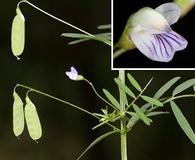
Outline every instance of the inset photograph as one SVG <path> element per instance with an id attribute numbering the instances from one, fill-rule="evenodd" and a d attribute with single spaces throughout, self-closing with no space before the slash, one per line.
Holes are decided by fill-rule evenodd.
<path id="1" fill-rule="evenodd" d="M 113 12 L 112 16 L 113 20 L 113 46 L 111 59 L 112 63 L 112 69 L 127 69 L 131 70 L 156 69 L 175 70 L 179 69 L 190 70 L 195 70 L 195 46 L 193 43 L 195 39 L 195 35 L 194 31 L 195 25 L 193 21 L 192 15 L 194 14 L 193 6 L 195 5 L 195 1 L 190 0 L 185 2 L 180 0 L 171 1 L 153 1 L 155 0 L 147 1 L 145 0 L 141 1 L 139 0 L 134 2 L 128 1 L 113 1 Z"/>

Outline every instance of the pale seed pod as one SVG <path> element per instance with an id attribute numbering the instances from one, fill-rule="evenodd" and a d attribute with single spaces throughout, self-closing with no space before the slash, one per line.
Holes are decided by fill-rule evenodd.
<path id="1" fill-rule="evenodd" d="M 29 98 L 27 95 L 26 97 L 25 114 L 25 118 L 27 126 L 28 131 L 31 138 L 36 141 L 37 140 L 40 138 L 41 138 L 42 134 L 42 129 L 38 114 L 35 106 Z"/>
<path id="2" fill-rule="evenodd" d="M 20 135 L 21 135 L 24 129 L 24 116 L 23 103 L 21 99 L 18 94 L 14 91 L 13 94 L 14 101 L 13 104 L 13 129 L 14 135 L 18 137 Z"/>
<path id="3" fill-rule="evenodd" d="M 11 37 L 11 46 L 14 57 L 15 55 L 19 61 L 20 58 L 17 56 L 21 55 L 24 49 L 25 43 L 25 19 L 22 13 L 18 7 L 16 10 L 16 14 L 17 13 L 13 20 L 12 24 Z"/>

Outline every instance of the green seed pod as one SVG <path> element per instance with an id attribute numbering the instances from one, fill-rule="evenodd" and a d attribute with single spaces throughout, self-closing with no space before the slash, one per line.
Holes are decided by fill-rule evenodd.
<path id="1" fill-rule="evenodd" d="M 37 140 L 40 138 L 41 138 L 42 134 L 42 130 L 41 125 L 37 111 L 35 106 L 29 98 L 27 95 L 26 99 L 25 112 L 25 117 L 28 130 L 29 134 L 32 139 L 36 141 Z"/>
<path id="2" fill-rule="evenodd" d="M 14 91 L 13 96 L 14 100 L 13 107 L 13 129 L 14 135 L 18 137 L 23 132 L 24 128 L 24 116 L 23 103 L 21 99 L 18 94 Z"/>
<path id="3" fill-rule="evenodd" d="M 17 56 L 21 55 L 24 49 L 25 43 L 25 19 L 22 13 L 18 7 L 16 10 L 17 15 L 14 17 L 12 25 L 11 36 L 11 46 L 14 57 L 15 55 L 19 61 L 20 58 Z"/>

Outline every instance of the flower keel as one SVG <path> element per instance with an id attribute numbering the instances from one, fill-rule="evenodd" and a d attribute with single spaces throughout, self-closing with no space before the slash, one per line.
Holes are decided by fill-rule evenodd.
<path id="1" fill-rule="evenodd" d="M 148 34 L 131 34 L 131 38 L 134 42 L 136 47 L 146 56 L 150 59 L 155 61 L 166 62 L 167 62 L 171 61 L 174 56 L 175 52 L 181 50 L 185 49 L 187 45 L 187 41 L 181 36 L 175 32 L 173 31 L 172 31 L 168 33 L 150 35 Z"/>

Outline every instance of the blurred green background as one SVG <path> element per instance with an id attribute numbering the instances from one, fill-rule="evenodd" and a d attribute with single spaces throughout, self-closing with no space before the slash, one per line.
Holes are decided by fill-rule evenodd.
<path id="1" fill-rule="evenodd" d="M 12 94 L 13 89 L 16 83 L 21 83 L 46 92 L 64 99 L 79 105 L 94 112 L 105 106 L 94 94 L 90 88 L 86 83 L 70 81 L 64 73 L 72 65 L 78 68 L 79 72 L 94 83 L 100 93 L 102 88 L 108 88 L 116 97 L 118 94 L 117 88 L 112 79 L 118 75 L 117 71 L 111 71 L 110 66 L 110 48 L 105 44 L 98 42 L 88 42 L 72 46 L 66 45 L 71 39 L 60 37 L 61 33 L 66 32 L 76 32 L 75 30 L 56 21 L 44 15 L 26 4 L 21 4 L 21 9 L 26 19 L 26 45 L 24 53 L 19 61 L 12 55 L 10 47 L 10 37 L 11 25 L 15 12 L 15 8 L 18 1 L 14 0 L 8 0 L 1 3 L 0 15 L 1 20 L 0 35 L 0 65 L 1 71 L 0 82 L 0 160 L 51 160 L 55 159 L 60 160 L 74 160 L 87 146 L 93 140 L 101 134 L 109 130 L 107 127 L 91 131 L 92 127 L 97 124 L 97 120 L 83 113 L 63 104 L 37 94 L 31 94 L 30 97 L 37 107 L 42 124 L 43 130 L 43 137 L 36 143 L 29 138 L 26 128 L 19 141 L 14 135 L 12 129 L 12 105 L 13 101 Z M 180 160 L 193 160 L 195 157 L 195 147 L 188 139 L 181 130 L 171 114 L 154 118 L 154 124 L 150 127 L 146 127 L 141 121 L 128 136 L 128 148 L 129 160 L 171 160 L 175 159 Z M 96 29 L 97 25 L 110 23 L 111 11 L 111 2 L 107 0 L 95 1 L 88 0 L 82 1 L 78 0 L 60 1 L 41 0 L 31 2 L 45 10 L 91 33 L 96 33 L 101 32 Z M 143 86 L 151 77 L 155 77 L 147 93 L 153 95 L 158 88 L 164 83 L 175 76 L 182 76 L 184 81 L 195 76 L 194 71 L 130 71 Z M 90 160 L 109 159 L 116 160 L 120 160 L 120 142 L 119 137 L 115 135 L 98 144 L 96 147 L 89 151 L 83 159 Z M 195 127 L 195 100 L 188 99 L 178 102 L 178 103 L 194 129 Z M 17 89 L 18 93 L 24 98 L 25 94 L 25 89 Z M 166 110 L 170 110 L 168 106 Z"/>

